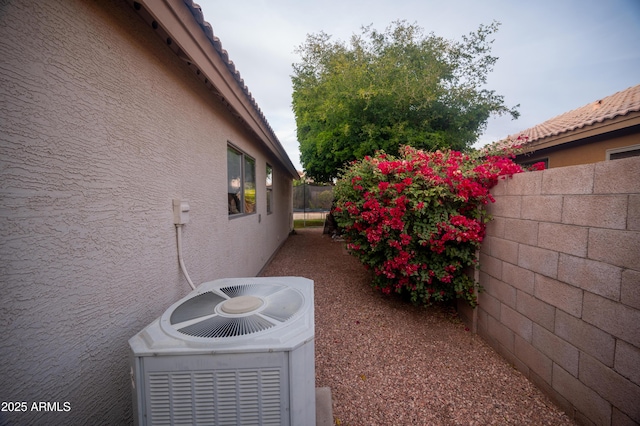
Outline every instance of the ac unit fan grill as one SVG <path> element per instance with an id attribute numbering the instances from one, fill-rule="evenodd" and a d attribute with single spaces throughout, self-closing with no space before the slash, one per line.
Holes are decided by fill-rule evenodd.
<path id="1" fill-rule="evenodd" d="M 257 315 L 233 318 L 218 316 L 213 317 L 190 326 L 179 329 L 182 333 L 197 337 L 214 338 L 220 338 L 238 336 L 249 334 L 265 330 L 276 325 Z"/>
<path id="2" fill-rule="evenodd" d="M 171 324 L 176 324 L 202 317 L 214 314 L 215 306 L 227 300 L 227 299 L 212 292 L 206 292 L 190 299 L 176 308 L 172 314 L 170 320 Z"/>
<path id="3" fill-rule="evenodd" d="M 269 296 L 277 292 L 282 289 L 282 286 L 259 284 L 240 284 L 220 288 L 220 291 L 232 298 L 240 296 L 246 296 L 248 295 L 253 296 L 264 297 Z"/>
<path id="4" fill-rule="evenodd" d="M 187 300 L 175 309 L 170 316 L 170 323 L 179 333 L 202 338 L 226 338 L 246 335 L 263 331 L 273 327 L 290 319 L 300 310 L 304 303 L 302 295 L 297 291 L 282 285 L 270 284 L 257 284 L 249 283 L 222 287 L 217 290 L 221 293 L 216 295 L 215 290 L 206 292 Z M 266 303 L 258 309 L 253 314 L 249 312 L 245 315 L 239 316 L 220 315 L 215 307 L 230 299 L 241 296 L 252 296 L 261 298 Z"/>

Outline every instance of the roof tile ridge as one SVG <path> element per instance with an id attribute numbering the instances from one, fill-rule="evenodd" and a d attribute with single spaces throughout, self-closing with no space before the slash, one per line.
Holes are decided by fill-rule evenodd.
<path id="1" fill-rule="evenodd" d="M 196 3 L 192 0 L 183 0 L 192 13 L 196 21 L 203 30 L 210 41 L 221 58 L 258 115 L 273 137 L 279 142 L 279 140 L 258 104 L 248 88 L 232 60 L 230 60 L 228 52 L 222 47 L 220 39 L 214 33 L 211 24 L 204 19 L 204 15 L 201 6 Z"/>
<path id="2" fill-rule="evenodd" d="M 583 128 L 598 123 L 634 112 L 640 111 L 640 83 L 610 95 L 557 115 L 531 127 L 506 137 L 505 140 L 512 140 L 521 135 L 530 136 L 525 144 L 528 144 L 538 140 Z M 600 107 L 596 107 L 596 105 L 610 104 L 620 98 L 624 100 L 629 97 L 632 99 L 628 102 L 617 102 L 622 107 L 617 109 L 611 106 L 610 110 Z M 600 114 L 594 112 L 604 109 L 604 113 Z"/>

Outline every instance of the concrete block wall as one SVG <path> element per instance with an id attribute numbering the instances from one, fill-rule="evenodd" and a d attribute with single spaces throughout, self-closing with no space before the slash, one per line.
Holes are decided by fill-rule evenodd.
<path id="1" fill-rule="evenodd" d="M 484 290 L 480 293 L 474 329 L 511 363 L 539 387 L 580 424 L 621 425 L 640 423 L 640 157 L 521 174 L 503 181 L 492 191 L 497 202 L 487 207 L 493 217 L 480 253 L 479 281 Z"/>

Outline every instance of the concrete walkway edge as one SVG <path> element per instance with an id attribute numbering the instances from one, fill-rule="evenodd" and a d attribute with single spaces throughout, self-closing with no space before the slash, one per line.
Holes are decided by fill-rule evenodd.
<path id="1" fill-rule="evenodd" d="M 331 426 L 335 423 L 333 421 L 332 406 L 332 400 L 331 391 L 329 387 L 323 387 L 319 388 L 316 388 L 316 426 Z"/>

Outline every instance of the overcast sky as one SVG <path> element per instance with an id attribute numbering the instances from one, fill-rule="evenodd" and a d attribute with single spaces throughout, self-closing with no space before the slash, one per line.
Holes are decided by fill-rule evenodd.
<path id="1" fill-rule="evenodd" d="M 304 42 L 307 35 L 323 31 L 336 40 L 348 42 L 352 34 L 360 34 L 362 26 L 371 24 L 381 32 L 394 20 L 403 20 L 418 24 L 427 33 L 454 40 L 496 20 L 501 23 L 491 53 L 499 59 L 488 79 L 487 88 L 503 96 L 508 107 L 520 104 L 520 118 L 514 121 L 507 117 L 491 118 L 478 146 L 501 139 L 554 117 L 640 83 L 640 0 L 544 0 L 530 1 L 508 0 L 374 0 L 364 1 L 342 0 L 241 0 L 236 2 L 219 0 L 195 0 L 202 8 L 205 20 L 212 25 L 214 33 L 220 40 L 295 166 L 301 170 L 295 120 L 291 107 L 291 86 L 292 64 L 301 60 L 294 50 Z"/>

